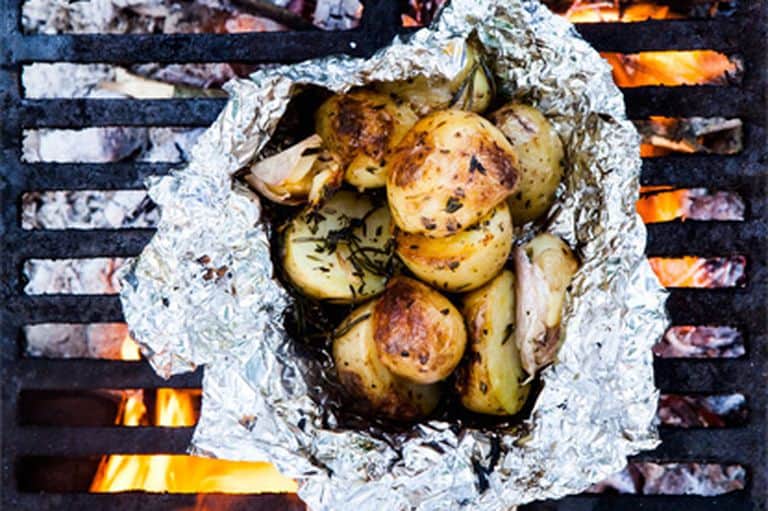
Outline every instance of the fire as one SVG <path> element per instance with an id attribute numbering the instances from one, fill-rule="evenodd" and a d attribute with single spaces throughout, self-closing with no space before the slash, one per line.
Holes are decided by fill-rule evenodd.
<path id="1" fill-rule="evenodd" d="M 120 359 L 128 361 L 136 361 L 141 359 L 141 356 L 139 347 L 135 340 L 129 335 L 126 335 L 121 345 L 120 352 Z"/>
<path id="2" fill-rule="evenodd" d="M 183 455 L 113 455 L 104 458 L 91 485 L 90 492 L 112 492 L 135 491 L 182 493 L 263 493 L 296 492 L 297 486 L 294 481 L 283 476 L 269 463 L 228 461 Z M 159 388 L 157 392 L 153 425 L 168 427 L 192 426 L 196 423 L 195 400 L 201 393 L 195 389 L 177 389 Z M 118 424 L 124 426 L 139 426 L 148 424 L 147 410 L 143 397 L 143 391 L 125 391 L 120 414 L 117 419 Z"/>
<path id="3" fill-rule="evenodd" d="M 657 188 L 652 189 L 646 188 L 641 188 L 641 196 L 637 203 L 637 210 L 641 217 L 645 223 L 653 223 L 673 221 L 679 218 L 684 220 L 687 210 L 687 203 L 689 199 L 689 190 L 685 189 L 672 190 L 670 186 L 668 189 L 660 190 Z"/>
<path id="4" fill-rule="evenodd" d="M 619 87 L 699 85 L 711 84 L 720 85 L 727 84 L 730 78 L 740 75 L 741 65 L 736 59 L 732 60 L 722 53 L 710 50 L 693 50 L 691 51 L 658 51 L 627 54 L 604 52 L 600 54 L 612 66 L 614 80 Z"/>
<path id="5" fill-rule="evenodd" d="M 666 287 L 683 288 L 708 288 L 739 287 L 745 284 L 746 257 L 738 255 L 734 256 L 707 258 L 694 256 L 672 257 L 650 257 L 649 261 L 661 284 Z"/>
<path id="6" fill-rule="evenodd" d="M 622 6 L 618 3 L 610 2 L 601 2 L 593 3 L 576 0 L 563 15 L 569 20 L 574 23 L 613 22 L 634 22 L 652 19 L 678 19 L 684 17 L 670 11 L 670 7 L 665 5 L 658 5 L 654 3 L 639 3 L 626 6 Z"/>

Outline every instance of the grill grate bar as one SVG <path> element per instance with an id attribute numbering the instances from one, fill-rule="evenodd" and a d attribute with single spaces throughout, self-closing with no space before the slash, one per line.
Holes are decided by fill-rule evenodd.
<path id="1" fill-rule="evenodd" d="M 699 462 L 748 464 L 750 460 L 749 452 L 761 447 L 750 428 L 735 428 L 670 429 L 666 428 L 660 428 L 660 436 L 662 444 L 654 450 L 641 453 L 631 458 L 636 461 L 671 462 Z"/>
<path id="2" fill-rule="evenodd" d="M 22 259 L 31 258 L 83 258 L 109 256 L 116 257 L 130 257 L 137 256 L 154 235 L 155 229 L 147 228 L 112 230 L 110 229 L 76 230 L 43 230 L 23 231 L 18 235 L 19 245 L 15 254 Z"/>
<path id="3" fill-rule="evenodd" d="M 98 126 L 208 126 L 214 121 L 226 103 L 226 98 L 162 99 L 152 100 L 120 99 L 81 99 L 42 99 L 22 101 L 21 120 L 23 128 L 76 128 Z M 641 118 L 662 113 L 669 116 L 708 116 L 745 117 L 754 114 L 747 98 L 738 87 L 691 86 L 670 88 L 660 87 L 646 87 L 624 90 L 629 117 Z"/>
<path id="4" fill-rule="evenodd" d="M 100 190 L 145 189 L 144 182 L 149 176 L 166 175 L 173 169 L 182 165 L 178 163 L 120 162 L 112 163 L 53 163 L 43 162 L 22 164 L 22 171 L 26 176 L 26 191 L 59 190 Z"/>
<path id="5" fill-rule="evenodd" d="M 15 63 L 38 62 L 200 62 L 247 62 L 251 63 L 292 62 L 343 52 L 355 56 L 368 56 L 391 37 L 388 30 L 381 33 L 371 30 L 372 38 L 364 32 L 365 26 L 360 29 L 334 33 L 318 31 L 304 32 L 222 34 L 136 34 L 124 35 L 82 34 L 15 36 L 11 42 L 11 61 Z M 687 49 L 712 49 L 724 52 L 733 52 L 738 50 L 742 32 L 737 22 L 726 20 L 653 20 L 630 24 L 612 23 L 579 25 L 578 30 L 586 40 L 598 50 L 631 53 L 641 51 Z M 399 32 L 411 32 L 400 28 Z"/>
<path id="6" fill-rule="evenodd" d="M 677 393 L 681 394 L 696 393 L 716 394 L 720 393 L 743 392 L 752 387 L 754 380 L 754 372 L 758 366 L 756 362 L 747 358 L 733 359 L 667 359 L 655 358 L 654 363 L 656 383 L 662 393 Z"/>
<path id="7" fill-rule="evenodd" d="M 54 322 L 81 322 L 85 323 L 100 322 L 122 322 L 124 319 L 119 299 L 116 295 L 50 295 L 28 296 L 23 295 L 9 297 L 6 302 L 6 308 L 13 319 L 18 324 L 32 324 Z"/>
<path id="8" fill-rule="evenodd" d="M 131 492 L 124 493 L 89 494 L 83 493 L 60 494 L 42 493 L 20 493 L 14 497 L 14 511 L 39 511 L 43 509 L 78 510 L 103 510 L 112 509 L 122 511 L 157 511 L 187 509 L 197 509 L 199 505 L 198 498 L 195 494 L 170 494 Z M 307 511 L 305 506 L 296 496 L 280 494 L 236 495 L 210 494 L 204 500 L 212 505 L 220 499 L 219 506 L 223 509 L 239 509 L 251 511 Z"/>
<path id="9" fill-rule="evenodd" d="M 765 235 L 765 225 L 757 220 L 749 220 L 741 222 L 712 222 L 688 220 L 684 222 L 677 221 L 651 224 L 647 225 L 648 239 L 646 252 L 651 256 L 668 256 L 687 255 L 712 256 L 749 253 L 761 245 Z M 754 207 L 755 202 L 749 204 Z"/>

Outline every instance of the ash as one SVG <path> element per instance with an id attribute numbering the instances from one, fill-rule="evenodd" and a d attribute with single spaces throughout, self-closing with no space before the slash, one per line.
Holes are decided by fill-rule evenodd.
<path id="1" fill-rule="evenodd" d="M 156 226 L 159 216 L 157 208 L 148 197 L 145 191 L 137 190 L 123 190 L 119 191 L 64 191 L 30 192 L 22 196 L 22 229 L 105 229 L 128 228 L 151 228 Z"/>
<path id="2" fill-rule="evenodd" d="M 666 358 L 735 358 L 745 355 L 744 341 L 741 334 L 736 328 L 725 326 L 675 326 L 668 329 L 664 336 L 654 347 L 654 354 L 659 357 Z"/>
<path id="3" fill-rule="evenodd" d="M 122 359 L 121 348 L 125 340 L 129 335 L 127 325 L 122 323 L 66 324 L 58 323 L 49 323 L 45 324 L 29 325 L 23 328 L 26 342 L 25 355 L 33 357 L 60 358 L 73 358 Z"/>
<path id="4" fill-rule="evenodd" d="M 82 259 L 30 259 L 25 262 L 23 268 L 23 275 L 26 280 L 24 292 L 29 295 L 60 294 L 90 295 L 117 294 L 119 290 L 119 283 L 116 272 L 126 261 L 121 258 L 86 258 Z"/>
<path id="5" fill-rule="evenodd" d="M 731 465 L 692 463 L 677 463 L 661 464 L 649 462 L 632 462 L 623 471 L 595 485 L 588 491 L 594 493 L 614 493 L 652 495 L 691 495 L 714 496 L 744 489 L 746 482 L 746 469 L 740 465 Z"/>

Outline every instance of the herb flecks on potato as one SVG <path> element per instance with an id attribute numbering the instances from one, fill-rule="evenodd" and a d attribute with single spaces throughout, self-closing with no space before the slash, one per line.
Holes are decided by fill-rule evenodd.
<path id="1" fill-rule="evenodd" d="M 513 228 L 508 206 L 503 200 L 485 217 L 471 227 L 453 235 L 440 238 L 431 238 L 425 235 L 408 233 L 399 230 L 396 235 L 397 254 L 409 269 L 420 279 L 436 288 L 452 292 L 463 292 L 478 288 L 490 280 L 501 271 L 511 251 L 513 239 Z"/>
<path id="2" fill-rule="evenodd" d="M 562 143 L 557 133 L 544 115 L 532 106 L 516 103 L 510 103 L 491 114 L 490 118 L 509 140 L 518 158 L 520 175 L 517 191 L 508 199 L 514 223 L 521 224 L 535 219 L 545 214 L 554 201 L 557 188 L 562 179 L 564 171 L 564 151 Z"/>
<path id="3" fill-rule="evenodd" d="M 468 327 L 468 340 L 467 353 L 457 371 L 456 386 L 463 406 L 474 412 L 496 415 L 510 415 L 518 412 L 526 401 L 529 391 L 529 385 L 525 384 L 526 375 L 521 366 L 520 354 L 514 340 L 515 326 L 515 278 L 511 271 L 505 270 L 486 285 L 464 297 L 463 313 Z"/>
<path id="4" fill-rule="evenodd" d="M 391 236 L 390 215 L 386 206 L 376 206 L 369 198 L 350 191 L 339 191 L 319 208 L 308 208 L 290 222 L 283 235 L 283 266 L 289 279 L 303 293 L 311 297 L 337 303 L 350 303 L 363 301 L 383 291 L 388 277 L 390 264 L 394 249 L 394 242 Z"/>
<path id="5" fill-rule="evenodd" d="M 372 188 L 383 187 L 386 183 L 385 169 L 388 153 L 417 121 L 417 117 L 408 106 L 401 102 L 397 102 L 387 95 L 368 90 L 358 89 L 345 94 L 335 95 L 324 102 L 316 113 L 316 130 L 323 140 L 327 148 L 338 155 L 345 169 L 345 181 L 361 190 Z"/>
<path id="6" fill-rule="evenodd" d="M 495 85 L 493 75 L 481 54 L 471 43 L 466 43 L 461 54 L 457 55 L 463 64 L 461 70 L 451 79 L 439 77 L 429 78 L 422 75 L 406 80 L 382 83 L 376 85 L 377 90 L 381 91 L 409 104 L 411 108 L 422 117 L 434 111 L 452 108 L 480 113 L 487 109 L 495 96 Z"/>
<path id="7" fill-rule="evenodd" d="M 440 398 L 440 385 L 423 385 L 409 382 L 392 374 L 380 361 L 373 336 L 373 310 L 375 302 L 369 302 L 354 310 L 337 330 L 333 345 L 333 358 L 340 383 L 351 396 L 363 400 L 363 409 L 373 414 L 404 421 L 421 418 L 432 412 Z"/>
<path id="8" fill-rule="evenodd" d="M 466 332 L 463 318 L 450 301 L 433 289 L 413 279 L 400 276 L 393 278 L 382 295 L 377 301 L 373 311 L 374 329 L 374 338 L 381 362 L 395 374 L 410 381 L 423 384 L 437 382 L 449 376 L 458 364 L 464 352 L 466 341 Z"/>
<path id="9" fill-rule="evenodd" d="M 405 232 L 426 234 L 431 237 L 442 237 L 457 233 L 477 223 L 495 207 L 516 191 L 519 173 L 517 159 L 508 140 L 493 124 L 476 114 L 457 110 L 447 110 L 434 113 L 420 120 L 406 135 L 389 157 L 388 170 L 387 195 L 395 224 Z"/>

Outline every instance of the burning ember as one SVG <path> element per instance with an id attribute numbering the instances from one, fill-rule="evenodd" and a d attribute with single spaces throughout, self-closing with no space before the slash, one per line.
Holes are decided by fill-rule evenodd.
<path id="1" fill-rule="evenodd" d="M 117 492 L 137 490 L 152 492 L 191 493 L 231 493 L 296 492 L 296 482 L 282 476 L 270 463 L 239 462 L 182 455 L 113 455 L 104 458 L 91 485 L 90 492 Z M 157 388 L 154 419 L 151 424 L 155 426 L 174 427 L 193 426 L 197 420 L 194 403 L 200 396 L 200 390 Z M 147 425 L 149 421 L 142 391 L 126 391 L 116 424 L 124 426 L 134 426 Z"/>
<path id="2" fill-rule="evenodd" d="M 674 326 L 669 328 L 663 337 L 653 348 L 654 353 L 657 357 L 666 358 L 734 358 L 742 356 L 746 353 L 743 337 L 737 328 L 726 326 L 689 326 Z"/>
<path id="3" fill-rule="evenodd" d="M 665 287 L 680 288 L 706 288 L 743 287 L 746 283 L 746 276 L 745 272 L 746 260 L 745 256 L 737 256 L 707 258 L 692 256 L 687 256 L 674 258 L 652 257 L 648 259 L 660 281 Z"/>
<path id="4" fill-rule="evenodd" d="M 709 50 L 695 50 L 691 51 L 671 51 L 643 52 L 636 54 L 625 54 L 604 52 L 600 55 L 606 59 L 613 69 L 614 82 L 620 87 L 699 85 L 726 85 L 739 79 L 743 70 L 743 64 L 739 58 L 727 56 L 721 53 Z"/>
<path id="5" fill-rule="evenodd" d="M 745 206 L 743 200 L 737 193 L 720 191 L 712 192 L 702 188 L 688 189 L 673 189 L 669 187 L 643 187 L 637 205 L 638 212 L 645 223 L 667 222 L 676 220 L 721 221 L 744 221 Z"/>

